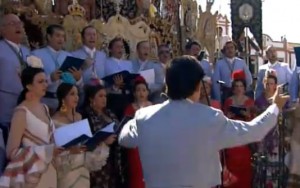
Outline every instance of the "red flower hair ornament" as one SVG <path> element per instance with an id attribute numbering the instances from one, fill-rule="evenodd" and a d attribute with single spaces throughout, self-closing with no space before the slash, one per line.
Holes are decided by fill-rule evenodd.
<path id="1" fill-rule="evenodd" d="M 145 77 L 143 77 L 139 75 L 140 76 L 138 76 L 134 79 L 134 83 L 146 83 L 146 80 L 143 78 Z"/>
<path id="2" fill-rule="evenodd" d="M 244 71 L 242 70 L 237 70 L 233 72 L 232 75 L 232 80 L 245 80 L 246 79 L 246 75 Z"/>

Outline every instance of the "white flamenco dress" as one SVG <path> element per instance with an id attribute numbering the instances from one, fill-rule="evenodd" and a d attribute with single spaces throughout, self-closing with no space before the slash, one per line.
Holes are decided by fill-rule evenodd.
<path id="1" fill-rule="evenodd" d="M 52 134 L 54 130 L 54 125 L 49 115 L 50 123 L 49 125 L 39 119 L 26 108 L 26 107 L 22 106 L 17 108 L 26 110 L 26 121 L 27 127 L 25 127 L 25 131 L 22 138 L 20 148 L 16 149 L 12 152 L 10 161 L 6 167 L 4 172 L 0 178 L 0 188 L 5 187 L 6 188 L 10 187 L 15 188 L 57 188 L 57 173 L 54 167 L 53 158 L 54 145 L 52 141 Z"/>

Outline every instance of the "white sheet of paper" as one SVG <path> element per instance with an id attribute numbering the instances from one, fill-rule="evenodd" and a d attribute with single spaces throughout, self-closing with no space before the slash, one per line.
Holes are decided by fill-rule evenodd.
<path id="1" fill-rule="evenodd" d="M 54 133 L 54 137 L 56 145 L 58 146 L 62 146 L 76 138 L 84 134 L 90 137 L 92 137 L 93 136 L 90 128 L 89 123 L 87 119 L 86 119 L 70 124 L 66 125 L 56 129 Z"/>
<path id="2" fill-rule="evenodd" d="M 145 79 L 148 84 L 154 84 L 155 82 L 155 74 L 154 69 L 150 69 L 146 70 L 140 71 L 140 75 Z"/>
<path id="3" fill-rule="evenodd" d="M 116 132 L 114 130 L 115 122 L 113 122 L 111 123 L 102 129 L 100 130 L 103 132 L 112 133 Z"/>

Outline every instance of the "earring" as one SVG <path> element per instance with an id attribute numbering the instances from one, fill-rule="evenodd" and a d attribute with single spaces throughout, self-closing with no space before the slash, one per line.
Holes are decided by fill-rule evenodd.
<path id="1" fill-rule="evenodd" d="M 67 108 L 63 100 L 62 102 L 62 106 L 60 108 L 60 112 L 61 112 L 65 113 L 67 110 Z"/>

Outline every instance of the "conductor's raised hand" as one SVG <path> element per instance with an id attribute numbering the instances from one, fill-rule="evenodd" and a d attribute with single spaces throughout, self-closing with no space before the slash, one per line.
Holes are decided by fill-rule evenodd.
<path id="1" fill-rule="evenodd" d="M 279 109 L 280 110 L 282 110 L 288 100 L 289 100 L 290 96 L 285 94 L 281 94 L 282 88 L 283 86 L 281 85 L 279 86 L 277 86 L 277 88 L 272 98 L 273 103 L 275 103 Z"/>

